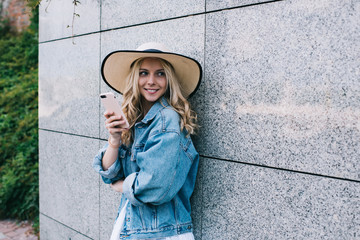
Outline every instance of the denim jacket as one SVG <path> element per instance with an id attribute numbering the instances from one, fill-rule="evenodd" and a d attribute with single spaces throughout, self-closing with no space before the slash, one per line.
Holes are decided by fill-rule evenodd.
<path id="1" fill-rule="evenodd" d="M 108 146 L 108 143 L 100 150 L 93 163 L 93 168 L 101 175 L 104 182 L 109 184 L 120 179 L 124 179 L 123 192 L 119 210 L 123 207 L 127 198 L 129 202 L 126 213 L 124 228 L 120 235 L 120 239 L 137 239 L 160 238 L 191 232 L 192 228 L 190 197 L 193 193 L 199 161 L 199 156 L 193 145 L 191 138 L 187 135 L 186 130 L 180 131 L 180 116 L 167 102 L 165 98 L 161 98 L 152 107 L 144 118 L 133 127 L 134 139 L 133 144 L 127 147 L 123 145 L 119 148 L 119 157 L 109 169 L 104 171 L 101 164 L 103 156 Z"/>

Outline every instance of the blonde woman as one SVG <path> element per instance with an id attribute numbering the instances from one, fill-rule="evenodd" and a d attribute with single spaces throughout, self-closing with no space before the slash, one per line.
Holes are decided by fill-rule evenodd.
<path id="1" fill-rule="evenodd" d="M 112 52 L 104 59 L 102 67 L 102 76 L 106 83 L 112 88 L 123 95 L 123 101 L 122 108 L 130 125 L 129 129 L 120 128 L 126 121 L 121 117 L 115 116 L 113 112 L 105 112 L 105 125 L 109 133 L 109 138 L 108 142 L 95 158 L 93 167 L 101 175 L 104 182 L 110 185 L 113 190 L 122 193 L 122 197 L 117 222 L 121 226 L 119 234 L 114 230 L 113 235 L 118 239 L 150 239 L 193 240 L 190 197 L 193 192 L 198 166 L 199 156 L 194 147 L 190 136 L 197 130 L 196 115 L 191 109 L 187 98 L 195 93 L 200 83 L 202 71 L 199 63 L 191 58 L 171 52 L 163 45 L 158 43 L 146 43 L 134 51 L 127 50 Z M 121 217 L 124 221 L 118 221 Z"/>

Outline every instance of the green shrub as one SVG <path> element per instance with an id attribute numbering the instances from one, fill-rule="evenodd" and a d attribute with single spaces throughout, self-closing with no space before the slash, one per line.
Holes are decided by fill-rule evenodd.
<path id="1" fill-rule="evenodd" d="M 38 18 L 37 9 L 34 8 L 31 26 L 26 30 L 21 33 L 12 32 L 7 22 L 3 20 L 0 23 L 0 109 L 0 209 L 0 218 L 16 218 L 22 220 L 32 220 L 38 223 L 38 203 L 39 199 L 38 188 L 38 82 L 38 45 L 37 20 Z"/>

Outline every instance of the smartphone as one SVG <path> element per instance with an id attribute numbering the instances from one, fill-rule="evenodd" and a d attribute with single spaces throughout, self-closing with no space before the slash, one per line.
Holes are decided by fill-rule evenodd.
<path id="1" fill-rule="evenodd" d="M 126 123 L 125 124 L 120 126 L 122 128 L 129 128 L 129 124 L 123 112 L 119 103 L 113 93 L 101 93 L 100 96 L 102 102 L 107 112 L 115 112 L 113 113 L 117 116 L 122 116 Z"/>

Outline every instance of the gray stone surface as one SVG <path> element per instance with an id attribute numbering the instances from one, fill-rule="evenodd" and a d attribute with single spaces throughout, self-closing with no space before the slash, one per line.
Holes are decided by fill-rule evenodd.
<path id="1" fill-rule="evenodd" d="M 52 0 L 50 1 L 41 1 L 39 9 L 39 30 L 39 42 L 47 41 L 82 34 L 99 31 L 100 29 L 100 0 L 80 0 L 78 5 L 74 7 L 73 1 Z"/>
<path id="2" fill-rule="evenodd" d="M 100 55 L 100 34 L 78 37 L 74 46 L 71 39 L 67 39 L 53 42 L 45 43 L 39 45 L 39 127 L 42 128 L 94 137 L 99 137 L 99 121 L 98 117 L 99 113 L 99 81 L 100 77 L 99 73 L 100 65 L 99 59 Z"/>
<path id="3" fill-rule="evenodd" d="M 205 76 L 198 92 L 190 101 L 199 115 L 201 131 L 194 139 L 197 148 L 202 155 L 196 188 L 192 198 L 192 214 L 196 240 L 261 239 L 358 239 L 360 232 L 360 145 L 360 83 L 359 78 L 360 40 L 360 2 L 351 0 L 289 0 L 244 7 L 267 0 L 236 0 L 159 1 L 115 1 L 81 0 L 75 11 L 81 17 L 75 17 L 74 29 L 65 27 L 72 24 L 74 8 L 71 1 L 50 0 L 42 2 L 40 9 L 39 82 L 40 172 L 40 239 L 109 239 L 121 196 L 105 185 L 91 167 L 93 157 L 108 137 L 104 124 L 103 110 L 98 97 L 99 92 L 111 91 L 100 79 L 100 61 L 111 51 L 122 49 L 134 49 L 144 42 L 154 41 L 163 42 L 176 52 L 194 57 L 205 67 Z M 264 167 L 260 165 L 358 180 L 357 182 Z M 73 29 L 75 34 L 90 34 L 70 39 Z M 98 30 L 119 29 L 93 34 Z M 215 160 L 206 156 L 226 159 L 230 161 Z M 218 12 L 191 16 L 206 11 Z"/>
<path id="4" fill-rule="evenodd" d="M 191 202 L 191 215 L 193 223 L 193 233 L 194 235 L 196 240 L 200 240 L 203 239 L 201 235 L 202 233 L 202 221 L 203 217 L 202 213 L 203 195 L 202 188 L 203 190 L 203 176 L 204 172 L 203 163 L 203 158 L 200 158 L 198 174 L 197 176 L 195 188 L 190 200 Z"/>
<path id="5" fill-rule="evenodd" d="M 230 162 L 208 159 L 204 159 L 203 168 L 203 195 L 202 230 L 202 239 L 210 240 L 215 239 L 229 240 L 236 239 L 358 239 L 360 231 L 360 192 L 359 183 L 347 181 L 341 181 L 327 178 L 257 167 Z"/>
<path id="6" fill-rule="evenodd" d="M 105 185 L 101 179 L 100 194 L 100 239 L 102 240 L 106 240 L 110 239 L 111 234 L 119 208 L 120 203 L 121 199 L 121 194 L 116 192 L 110 188 L 110 185 L 106 184 Z"/>
<path id="7" fill-rule="evenodd" d="M 360 154 L 359 150 L 360 134 L 360 108 L 359 53 L 360 25 L 356 23 L 360 17 L 360 2 L 335 0 L 329 1 L 304 1 L 286 1 L 208 14 L 206 21 L 206 57 L 205 76 L 206 109 L 203 119 L 203 128 L 199 137 L 202 141 L 199 150 L 204 155 L 315 173 L 360 180 Z"/>
<path id="8" fill-rule="evenodd" d="M 94 156 L 99 149 L 99 140 L 39 130 L 39 151 L 40 199 L 40 213 L 50 217 L 63 224 L 91 238 L 98 239 L 99 235 L 99 177 L 92 167 L 92 161 Z"/>
<path id="9" fill-rule="evenodd" d="M 110 188 L 110 185 L 106 184 L 100 179 L 100 235 L 100 240 L 106 240 L 110 239 L 110 237 L 115 219 L 116 218 L 120 203 L 121 199 L 121 195 Z M 100 143 L 99 149 L 103 147 L 104 144 L 105 146 L 106 141 L 99 141 Z"/>
<path id="10" fill-rule="evenodd" d="M 206 9 L 207 11 L 211 11 L 223 9 L 228 8 L 239 7 L 248 5 L 253 4 L 264 2 L 268 2 L 270 0 L 207 0 L 206 3 Z"/>
<path id="11" fill-rule="evenodd" d="M 110 52 L 123 49 L 135 49 L 142 44 L 146 42 L 160 42 L 166 45 L 171 50 L 177 53 L 192 57 L 204 65 L 204 40 L 205 20 L 205 16 L 194 16 L 168 21 L 122 29 L 101 33 L 101 59 L 104 59 Z M 106 139 L 108 135 L 105 128 L 104 123 L 105 119 L 102 115 L 105 109 L 101 106 L 100 115 L 100 137 Z M 107 92 L 112 90 L 101 80 L 101 92 Z M 196 103 L 194 100 L 194 106 Z"/>
<path id="12" fill-rule="evenodd" d="M 93 239 L 88 237 L 87 236 L 75 231 L 68 227 L 42 214 L 40 214 L 40 224 L 41 228 L 40 235 L 40 239 L 49 240 L 61 239 L 72 240 L 88 240 Z"/>
<path id="13" fill-rule="evenodd" d="M 153 1 L 143 0 L 139 1 L 125 0 L 121 1 L 121 5 L 117 0 L 108 0 L 102 2 L 101 11 L 101 29 L 103 30 L 144 23 L 160 20 L 189 15 L 205 11 L 205 0 L 195 0 L 171 1 L 161 0 Z"/>

